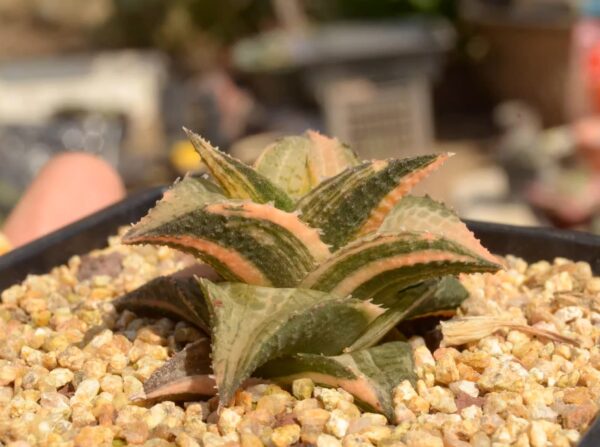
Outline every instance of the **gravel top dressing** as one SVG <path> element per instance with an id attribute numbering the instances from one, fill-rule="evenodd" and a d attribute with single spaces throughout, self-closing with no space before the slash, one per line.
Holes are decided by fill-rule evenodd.
<path id="1" fill-rule="evenodd" d="M 443 326 L 442 346 L 431 353 L 421 337 L 410 338 L 418 380 L 415 387 L 408 380 L 397 384 L 393 395 L 396 423 L 391 425 L 383 415 L 361 411 L 346 391 L 315 386 L 309 378 L 295 381 L 289 389 L 263 383 L 244 387 L 236 393 L 232 404 L 218 411 L 216 398 L 179 404 L 168 401 L 152 404 L 139 403 L 144 394 L 143 382 L 185 345 L 202 337 L 201 332 L 188 324 L 163 318 L 142 318 L 127 310 L 117 314 L 111 301 L 160 275 L 170 274 L 191 265 L 194 259 L 164 247 L 120 245 L 120 237 L 112 237 L 107 248 L 72 260 L 44 275 L 32 277 L 2 292 L 0 308 L 0 442 L 8 446 L 116 446 L 127 445 L 205 447 L 316 445 L 320 447 L 420 446 L 428 447 L 575 446 L 596 415 L 600 391 L 600 278 L 593 277 L 588 264 L 560 260 L 530 264 L 508 257 L 506 271 L 460 276 L 470 295 L 459 310 L 458 315 Z"/>

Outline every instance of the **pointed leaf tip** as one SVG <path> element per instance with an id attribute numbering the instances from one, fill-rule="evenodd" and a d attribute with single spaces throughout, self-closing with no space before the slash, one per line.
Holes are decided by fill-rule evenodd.
<path id="1" fill-rule="evenodd" d="M 381 309 L 368 303 L 311 290 L 256 287 L 238 283 L 225 283 L 215 284 L 203 279 L 200 283 L 208 302 L 213 324 L 213 368 L 221 403 L 227 404 L 239 386 L 259 366 L 271 359 L 300 352 L 331 355 L 339 353 L 360 335 L 371 321 L 381 314 Z"/>
<path id="2" fill-rule="evenodd" d="M 373 160 L 345 170 L 336 176 L 322 183 L 298 203 L 297 208 L 301 213 L 302 219 L 312 226 L 323 230 L 323 240 L 338 250 L 351 240 L 374 231 L 379 227 L 391 209 L 414 185 L 448 159 L 446 154 L 439 154 L 403 159 Z"/>
<path id="3" fill-rule="evenodd" d="M 276 207 L 288 211 L 294 209 L 294 202 L 288 195 L 260 173 L 228 154 L 217 149 L 200 136 L 189 130 L 185 131 L 192 144 L 213 176 L 225 191 L 230 199 L 249 199 L 258 203 L 266 203 L 273 201 Z"/>
<path id="4" fill-rule="evenodd" d="M 442 203 L 434 200 L 428 196 L 421 197 L 407 196 L 398 202 L 385 219 L 379 228 L 377 232 L 392 232 L 415 231 L 429 232 L 460 244 L 491 263 L 497 264 L 501 268 L 501 263 L 499 259 L 488 251 L 460 219 L 455 212 Z"/>
<path id="5" fill-rule="evenodd" d="M 208 334 L 210 331 L 207 311 L 201 291 L 195 278 L 196 275 L 207 277 L 217 280 L 218 276 L 211 268 L 205 265 L 195 265 L 168 276 L 161 276 L 122 296 L 113 301 L 115 308 L 119 311 L 126 309 L 145 315 L 145 314 L 165 316 L 172 316 L 187 321 L 201 329 Z"/>
<path id="6" fill-rule="evenodd" d="M 325 356 L 302 354 L 270 361 L 257 371 L 258 376 L 288 385 L 298 378 L 310 378 L 317 384 L 329 387 L 342 388 L 354 396 L 358 405 L 368 410 L 383 413 L 391 422 L 395 422 L 393 400 L 393 388 L 404 380 L 408 380 L 414 383 L 416 379 L 412 350 L 408 343 L 400 342 L 393 342 L 374 347 L 336 356 Z"/>
<path id="7" fill-rule="evenodd" d="M 498 266 L 466 249 L 457 243 L 429 233 L 405 232 L 374 234 L 357 240 L 337 252 L 314 271 L 301 283 L 301 287 L 320 290 L 342 296 L 351 295 L 357 298 L 374 298 L 375 302 L 380 303 L 391 294 L 422 281 L 460 273 L 485 272 L 498 270 Z"/>
<path id="8" fill-rule="evenodd" d="M 177 353 L 162 366 L 154 372 L 144 384 L 144 400 L 177 400 L 190 396 L 211 396 L 215 394 L 215 381 L 211 378 L 210 355 L 210 345 L 208 339 L 204 338 L 189 344 L 181 351 Z"/>
<path id="9" fill-rule="evenodd" d="M 339 140 L 322 135 L 317 132 L 309 130 L 302 136 L 290 136 L 279 139 L 264 150 L 255 163 L 255 169 L 296 200 L 301 198 L 323 181 L 338 174 L 347 168 L 357 165 L 358 161 L 354 153 L 346 146 L 339 142 Z"/>

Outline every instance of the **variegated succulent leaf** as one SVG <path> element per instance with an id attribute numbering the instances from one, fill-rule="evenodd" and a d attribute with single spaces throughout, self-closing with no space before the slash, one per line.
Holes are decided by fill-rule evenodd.
<path id="1" fill-rule="evenodd" d="M 439 280 L 430 280 L 413 287 L 407 289 L 398 293 L 394 300 L 386 309 L 384 313 L 377 318 L 369 325 L 365 331 L 347 350 L 349 352 L 373 347 L 378 343 L 393 329 L 403 320 L 410 316 L 412 311 L 416 310 L 420 307 L 426 307 L 438 288 L 439 284 Z"/>
<path id="2" fill-rule="evenodd" d="M 360 163 L 356 154 L 346 145 L 342 143 L 336 138 L 331 138 L 314 131 L 310 130 L 306 132 L 305 136 L 310 142 L 310 150 L 308 160 L 308 170 L 312 187 L 315 187 L 325 180 L 335 176 L 347 169 L 351 167 L 356 166 Z"/>
<path id="3" fill-rule="evenodd" d="M 210 353 L 210 339 L 202 338 L 189 344 L 181 351 L 177 353 L 151 375 L 144 384 L 145 400 L 182 400 L 197 396 L 211 396 L 216 394 L 216 385 L 212 373 Z"/>
<path id="4" fill-rule="evenodd" d="M 257 172 L 267 178 L 275 185 L 287 193 L 292 199 L 296 200 L 308 193 L 313 187 L 308 171 L 308 163 L 311 147 L 310 141 L 306 138 L 302 136 L 287 136 L 273 143 L 264 150 L 256 161 L 254 167 Z"/>
<path id="5" fill-rule="evenodd" d="M 432 316 L 449 317 L 454 315 L 457 309 L 469 295 L 468 291 L 456 277 L 450 276 L 446 276 L 440 280 L 433 296 L 422 302 L 412 309 L 406 317 L 408 320 Z"/>
<path id="6" fill-rule="evenodd" d="M 264 176 L 295 200 L 302 197 L 323 181 L 338 174 L 348 168 L 358 164 L 358 159 L 351 149 L 334 138 L 330 138 L 313 131 L 307 131 L 305 135 L 284 137 L 267 147 L 256 161 L 254 167 L 256 171 Z"/>
<path id="7" fill-rule="evenodd" d="M 468 292 L 456 277 L 447 276 L 440 279 L 429 280 L 395 293 L 383 299 L 382 295 L 378 295 L 380 303 L 386 310 L 382 315 L 372 322 L 363 334 L 347 350 L 352 351 L 372 347 L 385 338 L 402 321 L 431 316 L 451 316 L 468 296 Z"/>
<path id="8" fill-rule="evenodd" d="M 343 296 L 350 295 L 356 298 L 372 299 L 377 303 L 385 302 L 392 294 L 423 281 L 449 275 L 478 272 L 492 272 L 498 270 L 501 266 L 481 257 L 457 243 L 431 233 L 404 232 L 402 233 L 376 233 L 353 242 L 334 254 L 302 282 L 300 287 L 318 290 Z"/>
<path id="9" fill-rule="evenodd" d="M 309 353 L 329 355 L 337 354 L 352 343 L 383 310 L 379 307 L 367 302 L 346 298 L 311 290 L 257 287 L 238 283 L 225 283 L 215 284 L 202 278 L 200 282 L 211 313 L 213 369 L 221 403 L 227 404 L 241 383 L 251 375 L 255 369 L 271 359 L 298 353 Z"/>
<path id="10" fill-rule="evenodd" d="M 398 202 L 387 216 L 379 228 L 378 232 L 392 232 L 415 231 L 430 232 L 456 242 L 480 256 L 494 263 L 499 263 L 498 259 L 487 250 L 460 219 L 455 212 L 442 203 L 438 202 L 427 196 L 422 197 L 406 196 Z"/>
<path id="11" fill-rule="evenodd" d="M 270 361 L 256 372 L 257 376 L 284 384 L 288 384 L 299 378 L 310 378 L 317 384 L 324 386 L 344 389 L 353 395 L 358 404 L 368 410 L 383 413 L 391 422 L 395 422 L 392 396 L 394 387 L 404 380 L 408 380 L 414 383 L 416 379 L 411 347 L 407 342 L 391 342 L 374 347 L 336 356 L 323 356 L 311 354 L 300 354 Z"/>
<path id="12" fill-rule="evenodd" d="M 167 223 L 202 207 L 208 204 L 222 201 L 226 199 L 223 191 L 205 176 L 199 175 L 187 175 L 183 180 L 175 182 L 163 195 L 163 196 L 150 211 L 127 232 L 122 241 L 126 243 L 134 240 L 140 236 L 146 234 Z"/>
<path id="13" fill-rule="evenodd" d="M 322 183 L 299 201 L 297 207 L 302 219 L 313 227 L 322 229 L 322 239 L 336 250 L 354 239 L 377 230 L 393 206 L 417 183 L 440 165 L 448 158 L 448 154 L 438 154 L 402 159 L 377 160 L 365 162 L 357 166 L 347 169 Z"/>
<path id="14" fill-rule="evenodd" d="M 277 208 L 290 211 L 294 208 L 294 202 L 287 194 L 268 179 L 251 167 L 229 155 L 215 148 L 200 136 L 184 128 L 188 137 L 212 175 L 221 186 L 229 198 L 236 199 L 248 199 L 258 203 L 267 203 L 272 202 Z"/>
<path id="15" fill-rule="evenodd" d="M 124 243 L 149 243 L 166 245 L 191 253 L 213 267 L 224 279 L 258 285 L 282 287 L 293 287 L 300 283 L 306 275 L 330 255 L 329 248 L 321 240 L 318 230 L 311 228 L 294 213 L 285 212 L 269 204 L 260 204 L 252 202 L 227 199 L 204 188 L 206 180 L 188 177 L 168 191 L 163 199 L 136 225 L 123 238 Z"/>
<path id="16" fill-rule="evenodd" d="M 154 279 L 134 290 L 113 301 L 115 307 L 118 312 L 127 309 L 143 315 L 163 316 L 170 316 L 187 321 L 203 330 L 206 334 L 210 334 L 208 310 L 195 276 L 206 277 L 216 280 L 218 276 L 207 265 L 198 265 L 183 270 L 172 275 L 159 277 Z"/>

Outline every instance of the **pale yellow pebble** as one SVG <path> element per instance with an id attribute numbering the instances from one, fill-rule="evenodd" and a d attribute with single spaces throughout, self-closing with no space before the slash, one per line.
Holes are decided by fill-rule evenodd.
<path id="1" fill-rule="evenodd" d="M 315 443 L 318 436 L 320 434 L 324 431 L 326 424 L 330 417 L 330 413 L 323 409 L 318 407 L 316 408 L 310 408 L 297 411 L 297 409 L 294 410 L 295 416 L 300 423 L 302 428 L 301 433 L 301 438 L 304 443 Z M 308 402 L 306 400 L 301 402 Z"/>
<path id="2" fill-rule="evenodd" d="M 97 379 L 84 379 L 77 387 L 75 393 L 71 399 L 71 402 L 83 402 L 87 403 L 91 401 L 98 393 L 100 389 L 100 385 Z"/>
<path id="3" fill-rule="evenodd" d="M 252 433 L 242 433 L 240 436 L 240 441 L 241 447 L 263 447 L 264 444 L 262 442 L 259 437 Z"/>
<path id="4" fill-rule="evenodd" d="M 28 346 L 23 346 L 21 350 L 21 357 L 29 366 L 40 365 L 42 364 L 43 354 L 41 351 L 32 348 Z"/>
<path id="5" fill-rule="evenodd" d="M 221 436 L 220 438 L 220 436 L 210 432 L 207 432 L 203 435 L 202 440 L 202 445 L 205 447 L 221 447 L 225 446 L 225 442 Z"/>
<path id="6" fill-rule="evenodd" d="M 186 433 L 182 432 L 177 435 L 176 440 L 176 445 L 179 447 L 200 447 L 200 444 L 192 437 Z"/>
<path id="7" fill-rule="evenodd" d="M 123 391 L 128 398 L 132 398 L 138 396 L 144 396 L 144 391 L 142 382 L 133 376 L 125 376 L 123 379 Z"/>
<path id="8" fill-rule="evenodd" d="M 304 378 L 295 380 L 292 384 L 292 391 L 295 398 L 301 400 L 310 398 L 314 390 L 315 386 L 313 382 L 310 378 Z"/>
<path id="9" fill-rule="evenodd" d="M 429 395 L 427 399 L 432 408 L 438 411 L 446 413 L 453 413 L 457 411 L 457 409 L 453 393 L 449 390 L 439 386 L 435 386 L 429 390 Z"/>
<path id="10" fill-rule="evenodd" d="M 401 423 L 406 421 L 410 422 L 416 420 L 416 415 L 403 403 L 396 403 L 394 406 L 394 411 L 395 423 Z"/>
<path id="11" fill-rule="evenodd" d="M 108 445 L 112 444 L 113 436 L 112 430 L 108 427 L 100 426 L 89 426 L 87 427 L 83 427 L 74 439 L 74 447 L 94 447 Z"/>
<path id="12" fill-rule="evenodd" d="M 338 438 L 342 438 L 346 435 L 350 422 L 346 415 L 339 410 L 335 409 L 329 413 L 329 418 L 325 425 L 326 432 L 333 435 Z"/>
<path id="13" fill-rule="evenodd" d="M 367 439 L 363 435 L 357 434 L 351 434 L 344 437 L 342 441 L 342 447 L 371 447 L 374 445 Z"/>
<path id="14" fill-rule="evenodd" d="M 456 396 L 461 392 L 466 394 L 472 397 L 479 397 L 479 390 L 476 383 L 471 381 L 463 380 L 450 383 L 448 387 Z"/>
<path id="15" fill-rule="evenodd" d="M 444 353 L 437 361 L 435 365 L 435 379 L 438 383 L 447 384 L 458 381 L 460 376 L 459 373 L 454 356 L 449 353 Z"/>
<path id="16" fill-rule="evenodd" d="M 233 432 L 235 432 L 242 419 L 243 409 L 240 407 L 235 407 L 231 408 L 224 408 L 219 415 L 219 419 L 217 424 L 222 435 L 224 435 Z"/>
<path id="17" fill-rule="evenodd" d="M 103 391 L 108 392 L 114 395 L 123 391 L 123 380 L 121 376 L 112 374 L 104 375 L 100 381 L 100 389 Z"/>
<path id="18" fill-rule="evenodd" d="M 399 385 L 395 387 L 393 393 L 394 401 L 407 402 L 413 398 L 418 396 L 412 385 L 409 380 L 403 380 Z"/>
<path id="19" fill-rule="evenodd" d="M 346 392 L 340 389 L 334 389 L 319 387 L 315 387 L 314 392 L 315 397 L 322 402 L 325 409 L 330 411 L 336 409 L 340 401 L 345 400 L 351 402 L 353 401 L 353 397 Z"/>
<path id="20" fill-rule="evenodd" d="M 95 424 L 96 423 L 96 419 L 93 413 L 91 405 L 88 403 L 71 403 L 71 420 L 75 426 L 82 427 Z"/>
<path id="21" fill-rule="evenodd" d="M 271 415 L 276 415 L 285 411 L 289 407 L 291 408 L 293 405 L 293 398 L 289 394 L 278 393 L 274 394 L 270 394 L 260 397 L 258 400 L 256 407 L 257 410 L 263 410 L 268 411 Z"/>
<path id="22" fill-rule="evenodd" d="M 60 388 L 64 386 L 68 383 L 72 381 L 74 377 L 74 375 L 72 371 L 66 368 L 58 368 L 51 370 L 46 379 L 47 382 L 56 388 Z"/>
<path id="23" fill-rule="evenodd" d="M 274 429 L 272 434 L 271 439 L 275 447 L 287 447 L 291 445 L 296 443 L 300 438 L 301 427 L 296 424 L 288 424 Z"/>
<path id="24" fill-rule="evenodd" d="M 532 447 L 546 447 L 548 440 L 547 436 L 546 431 L 542 423 L 535 421 L 531 421 L 529 429 L 529 437 L 530 443 Z"/>
<path id="25" fill-rule="evenodd" d="M 479 431 L 474 434 L 471 439 L 471 443 L 473 447 L 491 447 L 492 443 L 489 437 L 485 432 L 481 431 Z"/>
<path id="26" fill-rule="evenodd" d="M 424 430 L 415 430 L 407 433 L 406 438 L 406 443 L 407 447 L 444 447 L 443 439 L 439 436 Z"/>
<path id="27" fill-rule="evenodd" d="M 388 426 L 372 426 L 362 430 L 360 433 L 364 436 L 371 442 L 376 445 L 385 439 L 390 437 L 392 433 L 392 429 Z"/>
<path id="28" fill-rule="evenodd" d="M 342 443 L 335 437 L 327 434 L 322 434 L 320 435 L 319 435 L 316 442 L 316 446 L 319 447 L 341 447 Z"/>
<path id="29" fill-rule="evenodd" d="M 351 419 L 360 417 L 361 413 L 359 409 L 354 403 L 344 400 L 337 403 L 337 409 L 344 413 L 347 417 Z"/>

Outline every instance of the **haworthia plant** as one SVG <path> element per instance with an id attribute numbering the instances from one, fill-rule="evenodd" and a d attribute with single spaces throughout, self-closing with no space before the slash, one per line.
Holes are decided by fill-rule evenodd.
<path id="1" fill-rule="evenodd" d="M 391 417 L 391 389 L 402 380 L 414 378 L 410 347 L 402 342 L 386 342 L 402 321 L 454 310 L 466 297 L 466 292 L 454 275 L 475 272 L 492 272 L 500 268 L 498 261 L 479 242 L 453 212 L 431 199 L 406 196 L 412 187 L 447 159 L 448 153 L 401 159 L 360 161 L 350 149 L 335 139 L 310 131 L 301 136 L 286 137 L 268 146 L 252 168 L 215 148 L 199 136 L 186 131 L 213 177 L 188 176 L 173 186 L 158 204 L 125 235 L 124 242 L 162 244 L 192 253 L 218 273 L 197 280 L 190 272 L 174 277 L 160 278 L 116 301 L 119 309 L 126 307 L 142 312 L 147 307 L 188 321 L 202 329 L 210 338 L 210 346 L 200 341 L 177 354 L 149 379 L 145 389 L 149 398 L 218 392 L 220 404 L 228 404 L 237 389 L 253 375 L 284 383 L 298 377 L 310 377 L 321 385 L 343 387 L 365 406 Z"/>

